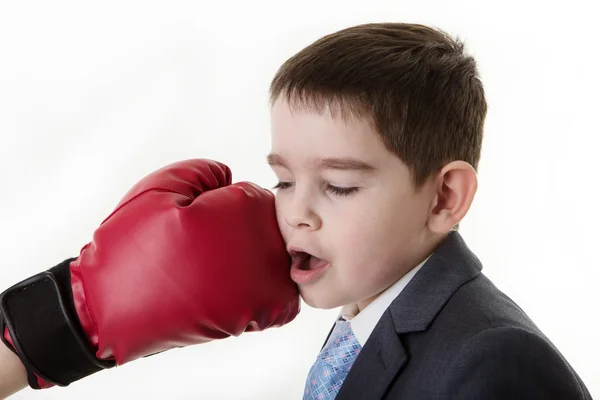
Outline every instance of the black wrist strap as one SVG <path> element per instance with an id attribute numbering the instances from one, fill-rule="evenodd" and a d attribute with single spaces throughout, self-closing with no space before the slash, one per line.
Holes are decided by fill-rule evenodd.
<path id="1" fill-rule="evenodd" d="M 70 271 L 69 266 L 73 257 L 50 269 L 18 283 L 0 294 L 0 336 L 5 344 L 14 351 L 4 337 L 4 330 L 7 326 L 16 349 L 16 353 L 27 370 L 29 385 L 35 389 L 39 389 L 35 375 L 57 386 L 67 386 L 71 383 L 101 370 L 115 366 L 115 362 L 96 359 L 95 353 L 81 327 L 75 310 L 70 281 Z"/>

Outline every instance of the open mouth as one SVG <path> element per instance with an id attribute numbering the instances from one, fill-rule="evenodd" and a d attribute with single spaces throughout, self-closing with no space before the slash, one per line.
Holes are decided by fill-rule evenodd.
<path id="1" fill-rule="evenodd" d="M 297 269 L 306 271 L 318 269 L 328 264 L 328 261 L 324 260 L 305 252 L 297 251 L 293 251 L 289 254 L 292 256 L 292 267 Z"/>
<path id="2" fill-rule="evenodd" d="M 299 285 L 307 285 L 318 281 L 321 276 L 329 269 L 330 265 L 329 261 L 324 260 L 320 258 L 300 250 L 294 250 L 289 252 L 292 258 L 292 263 L 290 273 L 291 279 Z"/>

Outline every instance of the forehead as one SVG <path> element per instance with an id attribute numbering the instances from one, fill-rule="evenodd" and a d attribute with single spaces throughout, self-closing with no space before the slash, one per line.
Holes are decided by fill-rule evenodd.
<path id="1" fill-rule="evenodd" d="M 320 109 L 309 108 L 300 106 L 292 106 L 284 100 L 277 100 L 271 109 L 271 141 L 272 151 L 286 158 L 293 156 L 334 157 L 345 157 L 349 156 L 371 158 L 376 156 L 380 152 L 385 150 L 382 142 L 368 119 L 349 115 L 343 115 L 339 112 L 327 106 Z"/>

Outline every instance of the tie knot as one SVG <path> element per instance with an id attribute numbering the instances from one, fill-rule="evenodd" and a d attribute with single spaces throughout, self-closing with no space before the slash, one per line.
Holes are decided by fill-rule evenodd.
<path id="1" fill-rule="evenodd" d="M 321 360 L 335 368 L 348 371 L 352 365 L 356 357 L 360 351 L 361 347 L 353 332 L 349 321 L 339 320 L 338 319 L 327 343 L 321 352 L 319 356 Z"/>
<path id="2" fill-rule="evenodd" d="M 351 329 L 350 322 L 342 320 L 338 320 L 326 344 L 321 351 L 316 361 L 313 365 L 307 378 L 303 400 L 333 400 L 336 396 L 361 348 Z"/>

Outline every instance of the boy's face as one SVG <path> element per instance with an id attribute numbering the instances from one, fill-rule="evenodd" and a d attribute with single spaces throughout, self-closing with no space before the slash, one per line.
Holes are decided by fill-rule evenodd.
<path id="1" fill-rule="evenodd" d="M 428 183 L 418 191 L 414 191 L 408 168 L 398 157 L 388 150 L 370 124 L 365 120 L 333 118 L 328 109 L 320 113 L 291 109 L 285 101 L 279 99 L 271 110 L 272 136 L 272 152 L 269 158 L 273 169 L 281 185 L 276 194 L 276 207 L 279 226 L 289 251 L 294 248 L 313 255 L 312 260 L 301 257 L 292 265 L 292 278 L 298 283 L 303 300 L 310 306 L 327 309 L 349 304 L 358 304 L 360 311 L 375 297 L 429 255 L 431 238 L 426 226 L 435 194 L 433 186 Z"/>

